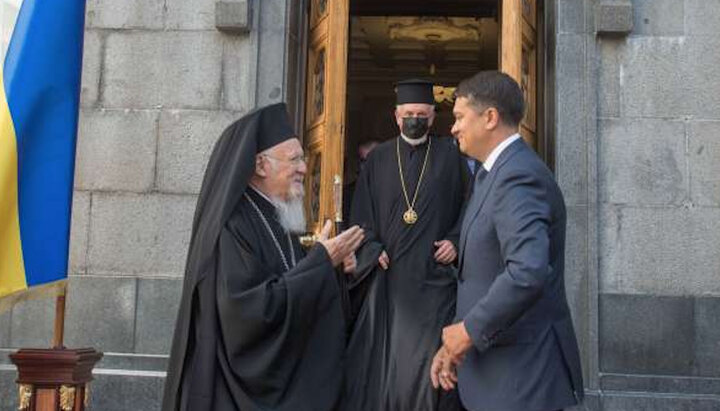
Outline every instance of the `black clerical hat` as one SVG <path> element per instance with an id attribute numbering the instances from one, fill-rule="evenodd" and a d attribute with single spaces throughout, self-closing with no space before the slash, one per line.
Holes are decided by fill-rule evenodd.
<path id="1" fill-rule="evenodd" d="M 410 79 L 397 82 L 395 86 L 396 96 L 396 104 L 417 103 L 429 104 L 433 105 L 435 102 L 433 91 L 433 83 L 422 79 Z"/>
<path id="2" fill-rule="evenodd" d="M 286 103 L 278 103 L 260 109 L 256 112 L 259 117 L 259 132 L 257 135 L 257 145 L 258 153 L 276 145 L 296 136 L 288 116 Z"/>

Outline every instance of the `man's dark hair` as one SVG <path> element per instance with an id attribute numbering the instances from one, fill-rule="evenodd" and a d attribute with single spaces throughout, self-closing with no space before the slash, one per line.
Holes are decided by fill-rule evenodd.
<path id="1" fill-rule="evenodd" d="M 518 126 L 522 120 L 525 112 L 525 103 L 523 94 L 517 82 L 508 75 L 497 71 L 482 71 L 471 77 L 464 80 L 459 84 L 455 92 L 455 98 L 463 97 L 468 99 L 470 103 L 478 108 L 485 109 L 491 107 L 496 108 L 500 115 L 501 122 L 509 126 Z"/>

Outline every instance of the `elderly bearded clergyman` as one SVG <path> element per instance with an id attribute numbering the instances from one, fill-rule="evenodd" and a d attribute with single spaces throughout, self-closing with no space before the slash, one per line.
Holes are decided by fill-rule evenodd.
<path id="1" fill-rule="evenodd" d="M 306 169 L 301 145 L 288 121 L 285 105 L 281 103 L 254 111 L 229 126 L 216 144 L 207 168 L 196 210 L 183 290 L 164 395 L 163 410 L 331 410 L 337 405 L 342 379 L 342 361 L 345 345 L 345 323 L 341 289 L 334 270 L 343 260 L 352 261 L 352 254 L 363 239 L 363 231 L 356 226 L 333 238 L 326 238 L 331 226 L 327 223 L 318 243 L 305 254 L 296 235 L 305 229 L 303 209 L 303 179 Z"/>

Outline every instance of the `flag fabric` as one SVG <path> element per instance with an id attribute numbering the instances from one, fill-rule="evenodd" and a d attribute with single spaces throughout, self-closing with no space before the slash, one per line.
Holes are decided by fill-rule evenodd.
<path id="1" fill-rule="evenodd" d="M 42 291 L 64 285 L 67 275 L 70 223 L 83 45 L 85 0 L 24 0 L 20 8 L 0 76 L 0 195 L 0 311 L 35 291 Z"/>

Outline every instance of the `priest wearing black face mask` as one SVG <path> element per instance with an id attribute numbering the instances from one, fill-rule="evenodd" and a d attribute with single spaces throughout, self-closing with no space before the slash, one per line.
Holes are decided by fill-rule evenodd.
<path id="1" fill-rule="evenodd" d="M 358 268 L 351 283 L 351 298 L 356 321 L 349 342 L 347 382 L 343 404 L 347 410 L 460 410 L 456 392 L 443 393 L 434 390 L 426 377 L 433 355 L 441 344 L 441 330 L 453 320 L 455 304 L 455 277 L 453 264 L 457 255 L 457 243 L 467 169 L 452 139 L 432 136 L 428 132 L 435 116 L 434 107 L 433 84 L 422 80 L 409 80 L 397 83 L 397 103 L 395 115 L 400 134 L 397 138 L 384 142 L 372 151 L 358 179 L 352 207 L 351 222 L 365 228 L 366 239 L 357 253 Z"/>

